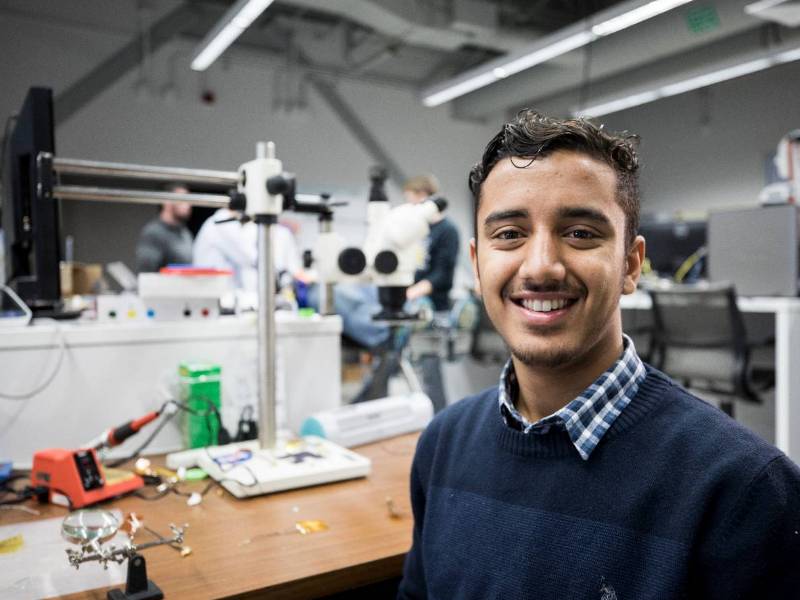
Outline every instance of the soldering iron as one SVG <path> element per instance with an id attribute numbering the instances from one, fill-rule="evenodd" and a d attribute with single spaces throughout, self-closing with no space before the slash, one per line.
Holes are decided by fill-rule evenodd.
<path id="1" fill-rule="evenodd" d="M 142 427 L 155 420 L 165 411 L 171 413 L 175 411 L 175 407 L 171 403 L 167 403 L 159 410 L 150 412 L 137 419 L 129 421 L 115 428 L 108 429 L 83 447 L 96 449 L 97 450 L 114 447 L 122 443 L 130 437 L 140 431 Z"/>

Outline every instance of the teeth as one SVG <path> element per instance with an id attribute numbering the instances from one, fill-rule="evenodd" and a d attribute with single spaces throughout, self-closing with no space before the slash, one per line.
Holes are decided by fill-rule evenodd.
<path id="1" fill-rule="evenodd" d="M 548 312 L 564 308 L 569 301 L 565 299 L 543 300 L 523 300 L 522 305 L 527 309 L 536 312 Z"/>

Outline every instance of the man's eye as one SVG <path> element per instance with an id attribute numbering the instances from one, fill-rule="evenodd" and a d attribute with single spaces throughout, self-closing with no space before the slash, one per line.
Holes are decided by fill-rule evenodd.
<path id="1" fill-rule="evenodd" d="M 596 238 L 597 236 L 591 231 L 583 229 L 577 229 L 573 230 L 570 230 L 567 234 L 568 237 L 574 239 L 587 240 Z"/>
<path id="2" fill-rule="evenodd" d="M 520 232 L 513 230 L 503 230 L 494 235 L 495 239 L 506 240 L 512 240 L 520 238 L 521 236 Z"/>

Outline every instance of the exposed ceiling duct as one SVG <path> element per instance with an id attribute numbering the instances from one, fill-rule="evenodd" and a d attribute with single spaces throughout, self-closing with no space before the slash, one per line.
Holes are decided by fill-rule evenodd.
<path id="1" fill-rule="evenodd" d="M 461 0 L 454 4 L 453 19 L 438 24 L 422 21 L 418 5 L 400 0 L 389 1 L 373 0 L 280 0 L 284 4 L 335 14 L 373 30 L 385 36 L 413 46 L 420 46 L 449 51 L 453 51 L 468 45 L 486 48 L 501 52 L 515 51 L 531 42 L 531 38 L 512 31 L 501 31 L 496 26 L 492 3 Z M 483 23 L 471 16 L 483 16 Z"/>

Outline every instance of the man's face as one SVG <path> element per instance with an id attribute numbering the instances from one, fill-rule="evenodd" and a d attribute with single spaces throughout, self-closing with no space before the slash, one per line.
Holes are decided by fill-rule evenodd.
<path id="1" fill-rule="evenodd" d="M 604 369 L 616 359 L 621 348 L 621 319 L 618 307 L 620 294 L 635 291 L 644 252 L 644 240 L 638 236 L 630 251 L 625 248 L 625 214 L 616 201 L 616 175 L 612 168 L 600 161 L 577 152 L 557 151 L 543 158 L 538 158 L 525 168 L 518 168 L 507 158 L 497 163 L 483 184 L 477 219 L 477 238 L 471 241 L 471 257 L 476 279 L 489 316 L 517 360 L 532 367 L 551 368 L 606 363 Z M 516 165 L 525 165 L 528 160 L 515 158 Z"/>
<path id="2" fill-rule="evenodd" d="M 429 195 L 422 191 L 412 190 L 404 190 L 403 192 L 406 202 L 413 204 L 418 204 L 424 201 Z"/>
<path id="3" fill-rule="evenodd" d="M 192 207 L 190 203 L 186 202 L 176 202 L 172 204 L 173 208 L 173 214 L 176 219 L 182 222 L 188 222 L 192 211 Z"/>

